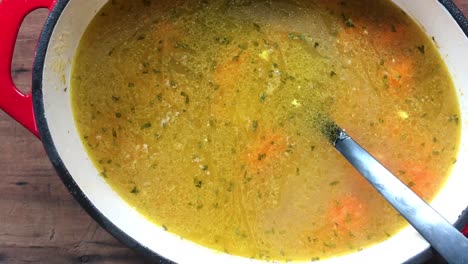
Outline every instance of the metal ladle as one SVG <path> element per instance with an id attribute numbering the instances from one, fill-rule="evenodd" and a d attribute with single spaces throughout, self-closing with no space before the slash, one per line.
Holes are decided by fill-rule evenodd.
<path id="1" fill-rule="evenodd" d="M 459 264 L 468 263 L 468 239 L 465 237 L 430 206 L 388 170 L 356 142 L 342 129 L 332 121 L 327 118 L 320 119 L 320 127 L 323 134 L 327 137 L 329 141 L 373 186 L 431 245 L 448 263 Z"/>

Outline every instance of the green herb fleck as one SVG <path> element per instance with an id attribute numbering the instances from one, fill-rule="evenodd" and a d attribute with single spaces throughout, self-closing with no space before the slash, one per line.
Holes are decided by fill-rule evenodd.
<path id="1" fill-rule="evenodd" d="M 194 178 L 194 181 L 193 179 L 195 187 L 200 188 L 203 186 L 203 181 L 197 178 Z"/>
<path id="2" fill-rule="evenodd" d="M 108 51 L 107 55 L 109 56 L 113 56 L 112 55 L 114 51 L 114 48 L 112 48 L 112 49 Z"/>
<path id="3" fill-rule="evenodd" d="M 300 40 L 301 38 L 300 34 L 296 34 L 296 33 L 291 32 L 289 33 L 288 34 L 288 38 L 291 40 Z"/>
<path id="4" fill-rule="evenodd" d="M 178 85 L 176 81 L 172 80 L 170 80 L 169 83 L 170 87 L 173 88 L 177 88 Z"/>
<path id="5" fill-rule="evenodd" d="M 218 43 L 222 45 L 226 45 L 230 44 L 231 40 L 229 38 L 225 37 L 217 37 L 216 36 L 215 41 Z"/>
<path id="6" fill-rule="evenodd" d="M 239 48 L 243 50 L 246 50 L 248 48 L 248 44 L 246 43 L 242 43 L 238 45 Z"/>
<path id="7" fill-rule="evenodd" d="M 335 186 L 339 184 L 341 182 L 339 181 L 334 181 L 329 184 L 331 186 Z"/>
<path id="8" fill-rule="evenodd" d="M 179 94 L 185 98 L 185 104 L 189 104 L 190 100 L 189 96 L 184 92 L 182 92 Z"/>
<path id="9" fill-rule="evenodd" d="M 383 83 L 385 88 L 389 88 L 389 82 L 388 77 L 389 76 L 385 75 L 383 77 Z"/>
<path id="10" fill-rule="evenodd" d="M 254 29 L 259 32 L 261 32 L 261 28 L 259 24 L 255 23 L 253 23 Z"/>
<path id="11" fill-rule="evenodd" d="M 260 154 L 258 154 L 258 160 L 260 161 L 266 157 L 266 154 L 264 153 Z"/>
<path id="12" fill-rule="evenodd" d="M 142 129 L 150 128 L 152 125 L 150 122 L 148 122 L 143 124 L 139 127 Z"/>
<path id="13" fill-rule="evenodd" d="M 232 182 L 230 182 L 230 183 L 227 190 L 228 192 L 232 192 L 234 190 L 235 184 Z"/>
<path id="14" fill-rule="evenodd" d="M 138 194 L 140 192 L 138 188 L 136 187 L 137 186 L 133 187 L 133 189 L 129 192 L 133 194 Z"/>
<path id="15" fill-rule="evenodd" d="M 417 48 L 423 55 L 425 52 L 425 46 L 423 45 L 419 45 L 421 46 L 417 46 Z"/>
<path id="16" fill-rule="evenodd" d="M 183 43 L 176 43 L 174 47 L 180 49 L 189 49 L 189 46 L 187 44 Z"/>
<path id="17" fill-rule="evenodd" d="M 122 116 L 123 115 L 119 112 L 116 112 L 115 115 L 116 118 L 121 118 Z"/>
<path id="18" fill-rule="evenodd" d="M 459 122 L 459 116 L 456 114 L 452 114 L 454 115 L 450 115 L 449 118 L 449 122 L 454 122 L 457 126 Z"/>
<path id="19" fill-rule="evenodd" d="M 346 223 L 350 223 L 351 221 L 351 217 L 349 213 L 347 213 L 346 216 L 345 221 Z"/>
<path id="20" fill-rule="evenodd" d="M 285 152 L 291 154 L 293 151 L 294 146 L 292 144 L 288 144 L 287 148 Z"/>
<path id="21" fill-rule="evenodd" d="M 336 247 L 336 244 L 332 242 L 323 242 L 323 244 L 325 247 L 334 248 Z"/>
<path id="22" fill-rule="evenodd" d="M 162 98 L 162 93 L 159 93 L 156 97 L 156 98 L 158 101 L 162 101 L 163 97 Z"/>
<path id="23" fill-rule="evenodd" d="M 258 121 L 257 120 L 253 120 L 252 123 L 252 131 L 256 131 L 258 127 Z"/>
<path id="24" fill-rule="evenodd" d="M 348 28 L 355 27 L 355 26 L 351 18 L 347 17 L 343 14 L 342 15 L 343 21 L 346 27 Z"/>
<path id="25" fill-rule="evenodd" d="M 135 86 L 136 85 L 132 82 L 129 82 L 128 85 L 129 88 L 134 88 Z"/>

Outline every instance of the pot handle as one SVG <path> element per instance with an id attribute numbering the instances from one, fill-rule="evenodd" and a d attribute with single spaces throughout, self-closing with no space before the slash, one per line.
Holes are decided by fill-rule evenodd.
<path id="1" fill-rule="evenodd" d="M 0 2 L 0 81 L 0 108 L 25 127 L 39 138 L 39 135 L 35 120 L 32 99 L 32 93 L 25 94 L 18 90 L 12 79 L 11 72 L 11 65 L 16 39 L 22 22 L 26 15 L 39 8 L 47 8 L 51 11 L 57 0 L 4 0 Z"/>

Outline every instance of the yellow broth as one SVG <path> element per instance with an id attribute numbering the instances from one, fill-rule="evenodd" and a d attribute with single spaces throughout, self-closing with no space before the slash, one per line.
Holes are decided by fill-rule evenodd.
<path id="1" fill-rule="evenodd" d="M 453 85 L 433 41 L 402 11 L 388 1 L 260 1 L 238 0 L 188 1 L 132 1 L 112 0 L 102 8 L 87 29 L 78 48 L 72 75 L 72 102 L 76 124 L 89 155 L 102 175 L 115 191 L 147 218 L 170 232 L 208 247 L 231 254 L 267 260 L 301 260 L 320 259 L 359 250 L 386 239 L 406 225 L 405 221 L 332 147 L 311 121 L 319 112 L 332 118 L 402 180 L 428 201 L 432 199 L 445 181 L 456 158 L 459 139 L 459 109 Z"/>

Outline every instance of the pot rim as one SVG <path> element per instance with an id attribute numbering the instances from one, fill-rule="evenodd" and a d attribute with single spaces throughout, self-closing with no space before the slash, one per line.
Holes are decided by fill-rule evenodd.
<path id="1" fill-rule="evenodd" d="M 62 13 L 71 0 L 58 0 L 49 15 L 44 25 L 37 44 L 36 53 L 34 60 L 32 75 L 32 87 L 33 105 L 36 122 L 40 137 L 47 154 L 55 170 L 65 186 L 79 204 L 98 224 L 114 237 L 130 248 L 136 250 L 144 256 L 161 264 L 169 264 L 174 263 L 141 244 L 115 225 L 96 208 L 79 187 L 67 169 L 56 148 L 48 126 L 45 114 L 42 86 L 43 80 L 43 73 L 48 46 L 55 27 Z"/>
<path id="2" fill-rule="evenodd" d="M 42 87 L 43 79 L 43 73 L 48 45 L 56 25 L 70 0 L 57 0 L 45 23 L 37 45 L 32 75 L 32 89 L 34 113 L 40 137 L 47 154 L 57 173 L 68 190 L 84 210 L 109 233 L 121 242 L 130 248 L 134 249 L 147 258 L 162 264 L 174 262 L 166 258 L 151 250 L 137 241 L 115 225 L 96 208 L 83 192 L 67 169 L 58 152 L 54 142 L 46 120 Z M 468 20 L 455 4 L 450 0 L 437 0 L 450 14 L 460 27 L 468 38 Z M 428 260 L 437 253 L 430 247 L 405 262 L 406 263 L 421 263 Z M 460 215 L 454 225 L 459 231 L 468 223 L 468 206 Z"/>

